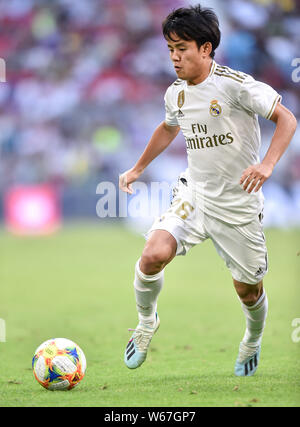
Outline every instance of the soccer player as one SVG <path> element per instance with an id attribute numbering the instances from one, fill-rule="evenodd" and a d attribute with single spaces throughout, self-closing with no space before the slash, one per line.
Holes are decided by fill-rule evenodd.
<path id="1" fill-rule="evenodd" d="M 246 74 L 218 64 L 214 61 L 215 51 L 219 45 L 221 37 L 218 19 L 213 10 L 198 6 L 176 9 L 164 20 L 162 28 L 170 53 L 171 60 L 178 78 L 167 90 L 165 96 L 166 117 L 164 121 L 157 127 L 143 153 L 133 168 L 120 175 L 119 185 L 124 192 L 132 193 L 132 183 L 138 179 L 149 164 L 168 147 L 181 129 L 185 138 L 188 158 L 188 169 L 180 175 L 172 203 L 168 211 L 154 223 L 148 234 L 148 238 L 140 259 L 136 263 L 134 285 L 139 322 L 125 350 L 124 360 L 129 369 L 137 368 L 145 361 L 150 342 L 160 323 L 157 311 L 157 300 L 163 285 L 165 267 L 177 255 L 185 255 L 189 249 L 209 238 L 229 269 L 246 319 L 246 331 L 240 343 L 235 364 L 235 374 L 239 376 L 252 376 L 256 371 L 259 363 L 261 344 L 268 308 L 267 294 L 263 286 L 263 279 L 268 269 L 267 250 L 262 226 L 263 210 L 262 185 L 271 175 L 275 166 L 290 143 L 297 125 L 294 115 L 281 104 L 281 96 L 271 87 Z M 275 122 L 276 128 L 265 158 L 260 162 L 259 151 L 261 143 L 258 115 Z"/>

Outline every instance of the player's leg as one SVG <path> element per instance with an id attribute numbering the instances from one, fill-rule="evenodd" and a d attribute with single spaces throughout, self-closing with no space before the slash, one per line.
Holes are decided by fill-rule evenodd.
<path id="1" fill-rule="evenodd" d="M 268 310 L 268 301 L 266 293 L 263 287 L 263 280 L 256 284 L 246 284 L 233 279 L 235 288 L 241 302 L 242 308 L 246 318 L 246 330 L 239 347 L 239 352 L 235 367 L 235 374 L 239 376 L 251 376 L 256 372 L 259 360 L 261 343 Z"/>
<path id="2" fill-rule="evenodd" d="M 134 286 L 139 322 L 125 350 L 124 361 L 128 368 L 133 369 L 137 368 L 145 361 L 150 343 L 154 334 L 157 330 L 160 323 L 157 311 L 157 299 L 163 285 L 164 275 L 164 267 L 176 256 L 177 244 L 176 240 L 168 231 L 162 230 L 154 230 L 151 234 L 149 239 L 146 244 L 141 257 L 136 264 L 135 273 Z"/>
<path id="3" fill-rule="evenodd" d="M 265 239 L 259 218 L 255 218 L 251 223 L 243 225 L 233 225 L 224 223 L 215 219 L 209 218 L 206 223 L 212 240 L 219 254 L 224 260 L 232 275 L 236 291 L 240 299 L 243 311 L 246 317 L 246 331 L 239 347 L 239 352 L 235 367 L 235 374 L 241 376 L 249 376 L 254 374 L 257 368 L 260 354 L 261 341 L 268 309 L 268 302 L 262 281 L 264 276 L 268 270 L 267 250 L 266 248 Z"/>
<path id="4" fill-rule="evenodd" d="M 156 230 L 151 233 L 150 237 L 145 246 L 141 257 L 136 264 L 134 286 L 138 313 L 140 322 L 152 327 L 155 323 L 155 318 L 157 299 L 163 285 L 164 271 L 165 266 L 176 256 L 177 244 L 176 240 L 168 231 L 162 230 Z"/>
<path id="5" fill-rule="evenodd" d="M 152 338 L 159 326 L 160 322 L 157 313 L 157 299 L 163 285 L 164 275 L 164 267 L 177 255 L 185 255 L 191 248 L 207 239 L 207 235 L 197 214 L 197 210 L 195 207 L 192 193 L 189 187 L 187 178 L 182 174 L 178 181 L 178 186 L 174 189 L 173 198 L 170 208 L 159 218 L 155 221 L 147 235 L 149 238 L 146 244 L 140 259 L 136 264 L 134 286 L 139 319 L 139 323 L 126 348 L 124 360 L 126 365 L 130 368 L 136 368 L 142 364 L 146 358 L 148 348 Z"/>

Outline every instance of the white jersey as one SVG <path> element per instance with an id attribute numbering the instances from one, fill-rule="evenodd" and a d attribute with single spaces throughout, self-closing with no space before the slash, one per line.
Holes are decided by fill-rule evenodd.
<path id="1" fill-rule="evenodd" d="M 260 130 L 258 120 L 258 115 L 270 120 L 277 103 L 281 101 L 281 96 L 271 87 L 255 80 L 249 75 L 219 65 L 213 61 L 210 73 L 206 80 L 197 85 L 188 85 L 186 81 L 178 79 L 169 87 L 165 95 L 166 116 L 165 121 L 170 126 L 180 126 L 186 141 L 188 161 L 188 176 L 199 197 L 205 213 L 231 224 L 243 224 L 251 222 L 255 216 L 259 214 L 263 208 L 263 197 L 261 189 L 258 193 L 247 194 L 239 183 L 243 171 L 251 165 L 260 163 L 259 153 L 261 142 Z"/>

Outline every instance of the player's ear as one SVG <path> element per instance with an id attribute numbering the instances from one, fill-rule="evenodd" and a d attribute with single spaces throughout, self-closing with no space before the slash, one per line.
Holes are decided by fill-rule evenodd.
<path id="1" fill-rule="evenodd" d="M 211 55 L 212 51 L 212 43 L 210 42 L 206 42 L 201 46 L 202 52 L 204 57 L 207 57 Z"/>

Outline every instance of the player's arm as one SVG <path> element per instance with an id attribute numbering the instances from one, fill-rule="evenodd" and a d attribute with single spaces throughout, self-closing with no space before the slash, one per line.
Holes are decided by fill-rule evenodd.
<path id="1" fill-rule="evenodd" d="M 240 180 L 240 184 L 243 185 L 243 189 L 249 193 L 251 193 L 254 189 L 257 193 L 264 183 L 271 175 L 275 166 L 287 148 L 295 132 L 297 125 L 297 121 L 294 115 L 285 107 L 282 104 L 278 103 L 270 119 L 277 125 L 269 148 L 264 158 L 260 164 L 249 166 L 243 173 Z"/>
<path id="2" fill-rule="evenodd" d="M 180 129 L 180 126 L 170 126 L 163 122 L 156 128 L 153 134 L 143 153 L 137 162 L 134 167 L 123 173 L 119 178 L 119 185 L 120 189 L 132 195 L 133 191 L 131 184 L 136 181 L 150 163 L 167 148 L 177 135 Z"/>

